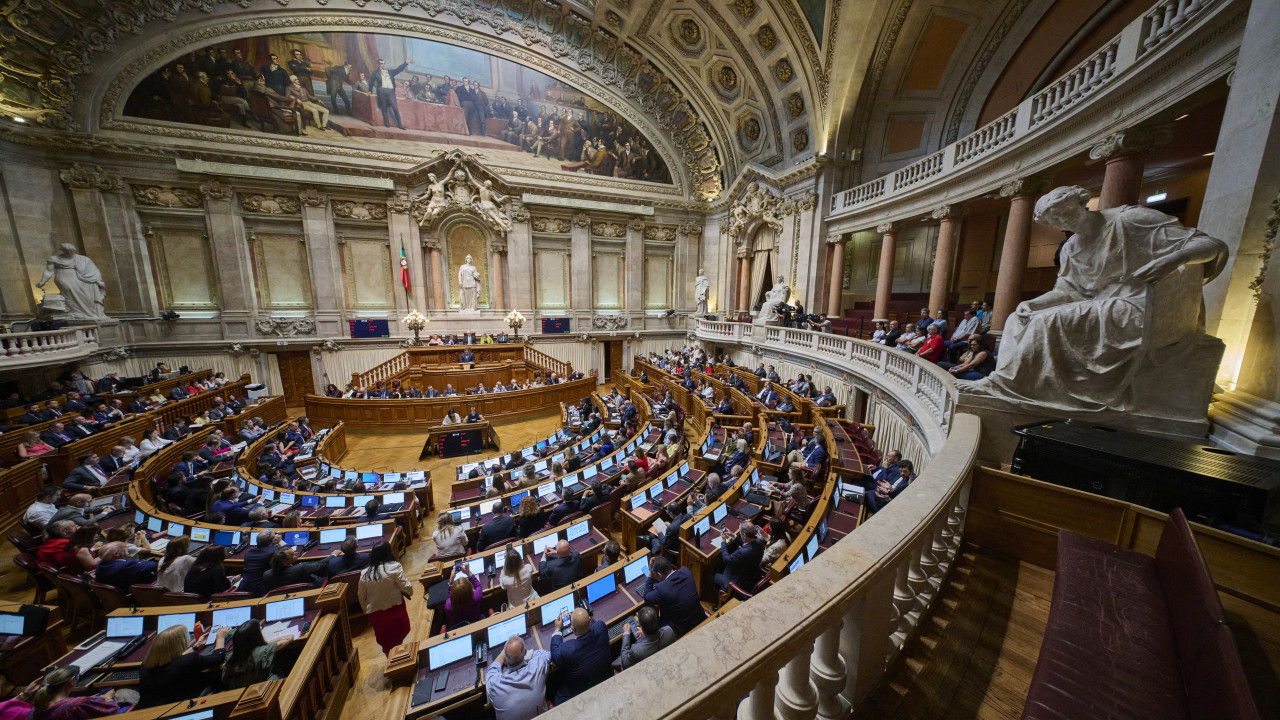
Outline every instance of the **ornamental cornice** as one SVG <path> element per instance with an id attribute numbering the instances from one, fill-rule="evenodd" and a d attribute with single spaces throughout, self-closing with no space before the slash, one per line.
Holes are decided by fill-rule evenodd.
<path id="1" fill-rule="evenodd" d="M 1110 134 L 1090 148 L 1089 157 L 1093 160 L 1106 160 L 1120 155 L 1145 153 L 1155 148 L 1169 143 L 1173 138 L 1173 123 L 1163 123 L 1156 125 L 1130 128 Z"/>
<path id="2" fill-rule="evenodd" d="M 123 180 L 118 176 L 112 175 L 99 166 L 95 166 L 91 169 L 81 167 L 77 162 L 70 168 L 60 171 L 59 175 L 62 182 L 72 189 L 77 190 L 98 190 L 102 192 L 121 192 L 124 188 Z"/>
<path id="3" fill-rule="evenodd" d="M 299 192 L 298 197 L 303 206 L 317 208 L 322 208 L 328 205 L 329 199 L 327 195 L 314 188 L 305 188 Z"/>
<path id="4" fill-rule="evenodd" d="M 891 222 L 888 222 L 877 225 L 876 232 L 883 235 L 890 234 L 896 234 L 900 228 L 899 224 Z"/>
<path id="5" fill-rule="evenodd" d="M 396 195 L 386 200 L 385 204 L 387 213 L 408 214 L 411 209 L 411 202 L 407 195 Z"/>

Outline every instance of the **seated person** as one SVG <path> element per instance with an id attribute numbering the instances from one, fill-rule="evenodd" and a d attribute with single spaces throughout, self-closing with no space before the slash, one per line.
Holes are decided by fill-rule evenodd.
<path id="1" fill-rule="evenodd" d="M 550 557 L 551 549 L 546 550 L 539 564 L 539 572 L 546 580 L 552 590 L 559 589 L 578 581 L 582 576 L 582 560 L 580 554 L 571 550 L 569 542 L 561 539 L 557 544 L 554 557 Z"/>
<path id="2" fill-rule="evenodd" d="M 247 499 L 240 500 L 238 487 L 227 487 L 220 495 L 218 499 L 211 506 L 211 511 L 223 513 L 227 520 L 228 524 L 240 525 L 248 521 L 250 511 L 249 506 L 255 504 L 256 498 L 251 496 Z"/>
<path id="3" fill-rule="evenodd" d="M 760 567 L 765 547 L 754 524 L 748 521 L 742 523 L 735 534 L 723 533 L 724 544 L 721 549 L 724 561 L 725 572 L 714 574 L 714 581 L 721 592 L 727 591 L 731 583 L 747 590 L 752 589 L 760 579 L 762 571 Z"/>
<path id="4" fill-rule="evenodd" d="M 263 585 L 267 591 L 287 585 L 300 584 L 309 584 L 317 587 L 324 583 L 328 576 L 327 560 L 297 561 L 294 546 L 284 545 L 275 551 L 271 558 L 270 567 L 263 575 Z"/>
<path id="5" fill-rule="evenodd" d="M 958 363 L 938 362 L 939 366 L 945 368 L 958 380 L 979 380 L 990 374 L 995 368 L 996 364 L 994 356 L 986 350 L 985 343 L 981 335 L 971 335 L 967 343 L 967 348 L 961 356 Z"/>
<path id="6" fill-rule="evenodd" d="M 830 407 L 836 405 L 836 399 L 830 386 L 826 386 L 824 392 L 819 395 L 815 402 L 820 407 Z"/>
<path id="7" fill-rule="evenodd" d="M 660 623 L 658 612 L 652 606 L 644 605 L 637 612 L 635 620 L 627 624 L 623 633 L 622 649 L 620 657 L 612 663 L 615 668 L 626 669 L 673 643 L 677 639 L 672 627 Z"/>
<path id="8" fill-rule="evenodd" d="M 72 470 L 64 480 L 61 487 L 68 492 L 79 492 L 87 489 L 99 487 L 107 482 L 110 477 L 99 466 L 100 457 L 95 453 L 89 452 L 77 456 L 78 466 Z"/>
<path id="9" fill-rule="evenodd" d="M 474 423 L 482 421 L 484 419 L 474 406 L 472 406 L 469 413 L 465 416 L 464 421 L 466 423 Z"/>
<path id="10" fill-rule="evenodd" d="M 23 436 L 23 440 L 18 444 L 17 451 L 17 456 L 21 459 L 26 459 L 31 457 L 35 457 L 53 452 L 55 448 L 43 441 L 35 431 L 26 431 Z"/>
<path id="11" fill-rule="evenodd" d="M 95 575 L 96 581 L 116 587 L 127 593 L 130 586 L 136 584 L 148 584 L 156 579 L 157 562 L 150 560 L 127 560 L 125 545 L 121 541 L 104 544 L 99 550 L 98 555 L 99 561 Z"/>
<path id="12" fill-rule="evenodd" d="M 22 517 L 22 521 L 25 525 L 42 530 L 47 526 L 50 520 L 58 510 L 55 504 L 61 495 L 60 487 L 53 485 L 42 487 L 37 494 L 35 501 L 27 508 Z"/>
<path id="13" fill-rule="evenodd" d="M 194 698 L 213 685 L 209 670 L 220 670 L 225 658 L 226 637 L 232 628 L 224 627 L 217 629 L 213 648 L 201 651 L 193 644 L 187 626 L 179 624 L 170 626 L 156 635 L 152 640 L 139 672 L 138 687 L 140 698 L 136 708 L 141 709 L 163 705 L 170 705 Z"/>
<path id="14" fill-rule="evenodd" d="M 556 665 L 563 679 L 556 691 L 555 703 L 559 705 L 612 676 L 611 657 L 607 626 L 601 620 L 593 620 L 584 608 L 576 608 L 572 613 L 563 615 L 557 622 L 562 622 L 566 617 L 570 619 L 572 634 L 566 641 L 558 631 L 552 635 L 550 649 L 552 663 Z"/>
<path id="15" fill-rule="evenodd" d="M 331 578 L 342 573 L 365 568 L 369 561 L 369 553 L 359 554 L 357 540 L 353 537 L 348 537 L 340 544 L 340 554 L 331 556 L 327 560 L 329 574 Z"/>
<path id="16" fill-rule="evenodd" d="M 665 555 L 653 559 L 646 582 L 642 586 L 640 593 L 646 603 L 657 608 L 663 625 L 671 627 L 677 637 L 683 636 L 707 618 L 701 603 L 697 586 L 691 570 L 686 567 L 677 568 Z"/>
<path id="17" fill-rule="evenodd" d="M 476 362 L 474 353 L 468 349 L 462 352 L 460 356 L 460 363 L 467 364 L 475 363 Z"/>
<path id="18" fill-rule="evenodd" d="M 899 495 L 910 483 L 914 479 L 912 462 L 903 460 L 898 463 L 899 474 L 897 478 L 886 478 L 877 481 L 875 491 L 865 496 L 867 505 L 872 512 L 877 512 L 881 509 L 891 500 Z"/>
<path id="19" fill-rule="evenodd" d="M 494 506 L 492 518 L 482 526 L 476 540 L 475 549 L 481 551 L 498 542 L 513 537 L 517 535 L 517 521 L 510 516 L 510 509 L 507 499 L 503 498 Z"/>

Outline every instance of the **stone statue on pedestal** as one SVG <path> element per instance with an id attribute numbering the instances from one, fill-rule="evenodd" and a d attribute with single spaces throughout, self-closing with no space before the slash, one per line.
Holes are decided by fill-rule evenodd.
<path id="1" fill-rule="evenodd" d="M 1035 222 L 1073 233 L 1062 245 L 1060 274 L 1052 291 L 1021 303 L 1005 325 L 994 373 L 981 380 L 957 384 L 963 395 L 991 398 L 1017 405 L 1023 410 L 1046 415 L 1058 411 L 1135 413 L 1153 418 L 1203 422 L 1223 349 L 1221 341 L 1204 334 L 1201 286 L 1221 272 L 1229 252 L 1225 244 L 1194 229 L 1181 226 L 1175 218 L 1145 207 L 1123 206 L 1094 212 L 1086 206 L 1091 195 L 1081 187 L 1059 187 L 1037 200 Z"/>
<path id="2" fill-rule="evenodd" d="M 474 312 L 478 311 L 478 306 L 480 287 L 480 274 L 476 267 L 472 265 L 472 257 L 469 253 L 465 258 L 463 265 L 459 267 L 459 272 L 458 276 L 460 292 L 459 294 L 460 310 Z"/>
<path id="3" fill-rule="evenodd" d="M 778 275 L 774 286 L 766 293 L 760 311 L 754 322 L 760 323 L 779 322 L 782 317 L 778 310 L 779 306 L 785 305 L 791 294 L 790 288 L 786 283 L 784 276 Z"/>
<path id="4" fill-rule="evenodd" d="M 695 279 L 695 292 L 696 314 L 700 316 L 705 316 L 708 312 L 709 279 L 704 274 L 704 270 L 699 269 L 697 277 Z"/>
<path id="5" fill-rule="evenodd" d="M 61 294 L 61 302 L 55 301 L 47 303 L 42 302 L 42 306 L 50 311 L 51 319 L 74 321 L 95 321 L 106 317 L 104 309 L 105 285 L 101 272 L 90 258 L 76 253 L 76 246 L 64 242 L 59 247 L 59 253 L 47 259 L 45 271 L 37 287 L 42 288 L 51 278 L 55 279 Z"/>

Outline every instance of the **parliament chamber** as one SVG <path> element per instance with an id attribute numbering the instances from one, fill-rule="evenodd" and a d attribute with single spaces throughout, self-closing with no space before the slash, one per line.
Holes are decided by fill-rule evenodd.
<path id="1" fill-rule="evenodd" d="M 0 504 L 0 720 L 379 720 L 997 718 L 1280 718 L 1280 274 L 1268 271 L 1280 222 L 1280 4 L 1273 0 L 394 0 L 27 0 L 0 5 Z"/>

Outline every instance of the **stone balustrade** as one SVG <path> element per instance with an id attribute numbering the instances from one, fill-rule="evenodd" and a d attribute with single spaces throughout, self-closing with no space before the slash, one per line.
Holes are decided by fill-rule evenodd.
<path id="1" fill-rule="evenodd" d="M 941 370 L 915 357 L 851 338 L 791 329 L 699 320 L 695 329 L 698 340 L 718 346 L 778 354 L 785 360 L 815 362 L 881 387 L 895 402 L 914 412 L 914 430 L 925 438 L 931 457 L 923 472 L 892 504 L 803 567 L 740 606 L 680 640 L 676 648 L 647 659 L 642 670 L 626 672 L 553 709 L 547 717 L 808 719 L 844 717 L 870 694 L 919 627 L 920 620 L 937 598 L 962 542 L 980 421 L 972 415 L 954 415 L 956 388 Z"/>
<path id="2" fill-rule="evenodd" d="M 979 195 L 1017 176 L 1039 170 L 1027 166 L 1037 160 L 1010 157 L 1014 149 L 1031 150 L 1041 162 L 1050 163 L 1080 151 L 1084 145 L 1157 111 L 1169 87 L 1185 83 L 1199 86 L 1212 79 L 1197 63 L 1165 63 L 1166 71 L 1153 82 L 1154 60 L 1161 54 L 1197 55 L 1208 62 L 1230 62 L 1217 56 L 1234 54 L 1234 49 L 1219 47 L 1234 42 L 1235 12 L 1248 12 L 1244 0 L 1160 0 L 1089 57 L 1006 114 L 917 162 L 833 195 L 829 207 L 832 230 L 842 232 L 916 213 L 935 200 L 945 184 L 951 198 L 971 187 Z M 1095 98 L 1128 96 L 1122 113 L 1105 112 L 1094 107 Z M 1059 131 L 1078 116 L 1096 125 L 1096 131 L 1077 135 Z M 862 225 L 842 222 L 857 217 L 867 218 Z M 1170 73 L 1186 73 L 1182 81 Z"/>
<path id="3" fill-rule="evenodd" d="M 99 350 L 98 328 L 89 326 L 64 328 L 50 331 L 16 333 L 0 335 L 0 369 L 13 369 L 68 361 L 83 358 Z"/>

